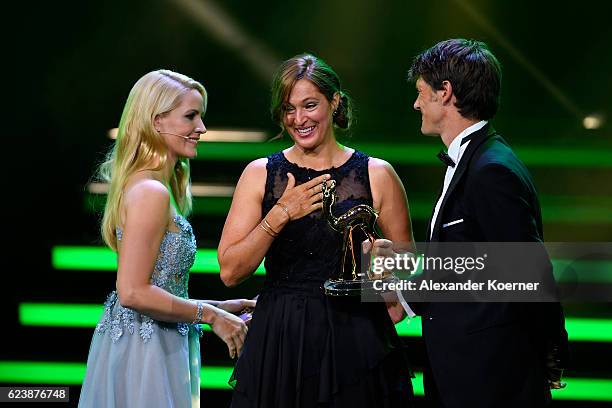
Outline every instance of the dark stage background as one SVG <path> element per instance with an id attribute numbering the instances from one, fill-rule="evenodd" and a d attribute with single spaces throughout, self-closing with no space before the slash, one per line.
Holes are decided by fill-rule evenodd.
<path id="1" fill-rule="evenodd" d="M 316 53 L 334 67 L 357 105 L 357 123 L 344 143 L 391 162 L 404 182 L 410 203 L 415 240 L 421 241 L 445 171 L 434 156 L 442 142 L 420 135 L 420 115 L 412 109 L 416 90 L 404 80 L 413 55 L 443 39 L 457 36 L 485 40 L 503 65 L 502 106 L 492 125 L 507 139 L 532 172 L 541 197 L 547 242 L 612 242 L 612 128 L 609 121 L 612 110 L 611 6 L 606 1 L 557 2 L 461 0 L 391 1 L 312 0 L 308 2 L 183 0 L 111 1 L 21 3 L 7 18 L 4 35 L 4 128 L 7 220 L 4 278 L 2 347 L 0 351 L 0 381 L 1 385 L 50 384 L 71 386 L 71 404 L 76 406 L 91 336 L 106 295 L 114 286 L 113 258 L 100 249 L 97 209 L 104 198 L 87 183 L 111 142 L 107 132 L 116 127 L 129 89 L 140 76 L 153 69 L 168 68 L 191 76 L 206 85 L 210 102 L 204 121 L 209 130 L 234 130 L 233 140 L 255 134 L 264 140 L 278 133 L 268 113 L 270 75 L 280 61 L 305 51 Z M 215 272 L 214 255 L 235 183 L 247 162 L 283 147 L 288 142 L 234 141 L 201 143 L 197 160 L 192 161 L 192 180 L 199 188 L 191 221 L 198 239 L 198 266 L 190 278 L 190 294 L 196 298 L 254 297 L 264 278 L 258 274 L 236 289 L 225 288 Z M 612 407 L 612 309 L 608 303 L 565 303 L 573 355 L 566 390 L 555 392 L 555 407 Z M 202 406 L 227 407 L 230 396 L 227 380 L 232 364 L 221 341 L 207 332 L 203 339 Z M 420 371 L 425 358 L 417 321 L 401 328 L 416 371 Z M 612 282 L 612 263 L 607 262 L 601 284 Z"/>

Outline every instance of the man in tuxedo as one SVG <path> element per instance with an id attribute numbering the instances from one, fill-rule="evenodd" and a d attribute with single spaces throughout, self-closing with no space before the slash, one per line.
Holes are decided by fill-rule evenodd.
<path id="1" fill-rule="evenodd" d="M 413 107 L 422 115 L 421 132 L 426 135 L 439 136 L 449 151 L 438 155 L 447 167 L 443 185 L 428 226 L 427 242 L 542 242 L 543 236 L 540 206 L 531 175 L 506 142 L 489 123 L 498 109 L 501 80 L 501 66 L 484 42 L 452 38 L 439 43 L 417 56 L 409 71 L 409 80 L 415 82 L 418 95 Z M 559 303 L 418 302 L 409 304 L 414 311 L 422 316 L 422 331 L 430 365 L 424 372 L 425 396 L 432 406 L 451 408 L 502 407 L 543 407 L 550 401 L 550 388 L 561 388 L 561 370 L 567 357 L 567 340 L 562 309 Z"/>

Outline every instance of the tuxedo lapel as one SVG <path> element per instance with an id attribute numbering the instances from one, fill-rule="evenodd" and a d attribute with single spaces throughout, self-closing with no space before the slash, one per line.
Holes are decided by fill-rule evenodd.
<path id="1" fill-rule="evenodd" d="M 439 209 L 436 221 L 434 227 L 433 234 L 428 233 L 427 237 L 431 236 L 431 241 L 438 241 L 439 239 L 443 211 L 446 204 L 453 191 L 461 179 L 466 170 L 473 155 L 479 146 L 496 133 L 492 126 L 489 123 L 482 128 L 470 135 L 470 139 L 471 139 L 458 164 Z M 431 225 L 431 220 L 428 224 Z"/>
<path id="2" fill-rule="evenodd" d="M 430 217 L 428 218 L 427 227 L 426 238 L 426 242 L 430 242 L 430 237 L 432 237 L 431 232 L 431 222 L 433 218 L 435 211 L 435 207 L 443 191 L 443 183 L 440 187 L 438 194 L 436 196 L 436 202 L 435 200 L 434 205 L 432 208 Z"/>

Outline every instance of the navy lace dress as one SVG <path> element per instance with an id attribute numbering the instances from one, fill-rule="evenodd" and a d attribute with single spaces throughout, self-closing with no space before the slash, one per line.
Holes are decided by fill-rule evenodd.
<path id="1" fill-rule="evenodd" d="M 383 303 L 361 303 L 359 298 L 335 298 L 324 296 L 322 285 L 339 266 L 341 251 L 341 237 L 328 227 L 319 210 L 307 216 L 288 223 L 273 243 L 265 257 L 266 280 L 255 311 L 242 353 L 236 364 L 230 383 L 234 388 L 232 407 L 283 407 L 408 407 L 412 398 L 411 374 L 402 345 Z M 261 214 L 266 214 L 279 199 L 286 187 L 288 172 L 292 172 L 298 185 L 328 172 L 336 182 L 338 199 L 333 209 L 336 216 L 359 204 L 372 204 L 368 172 L 368 157 L 356 150 L 347 162 L 339 167 L 320 171 L 300 167 L 288 161 L 281 152 L 268 156 L 266 185 Z"/>

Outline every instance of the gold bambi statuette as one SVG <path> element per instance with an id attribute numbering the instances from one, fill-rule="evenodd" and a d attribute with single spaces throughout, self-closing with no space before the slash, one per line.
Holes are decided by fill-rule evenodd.
<path id="1" fill-rule="evenodd" d="M 338 217 L 334 216 L 332 208 L 336 200 L 335 181 L 331 180 L 328 184 L 322 183 L 323 201 L 323 215 L 326 219 L 329 226 L 342 235 L 343 242 L 342 247 L 342 258 L 338 270 L 324 284 L 325 294 L 331 296 L 359 296 L 365 291 L 374 291 L 374 282 L 381 279 L 384 283 L 398 280 L 393 274 L 375 274 L 372 270 L 371 256 L 369 252 L 364 254 L 362 248 L 362 241 L 369 240 L 372 244 L 379 236 L 374 228 L 378 215 L 375 209 L 365 204 L 360 204 L 351 208 L 346 212 Z"/>

